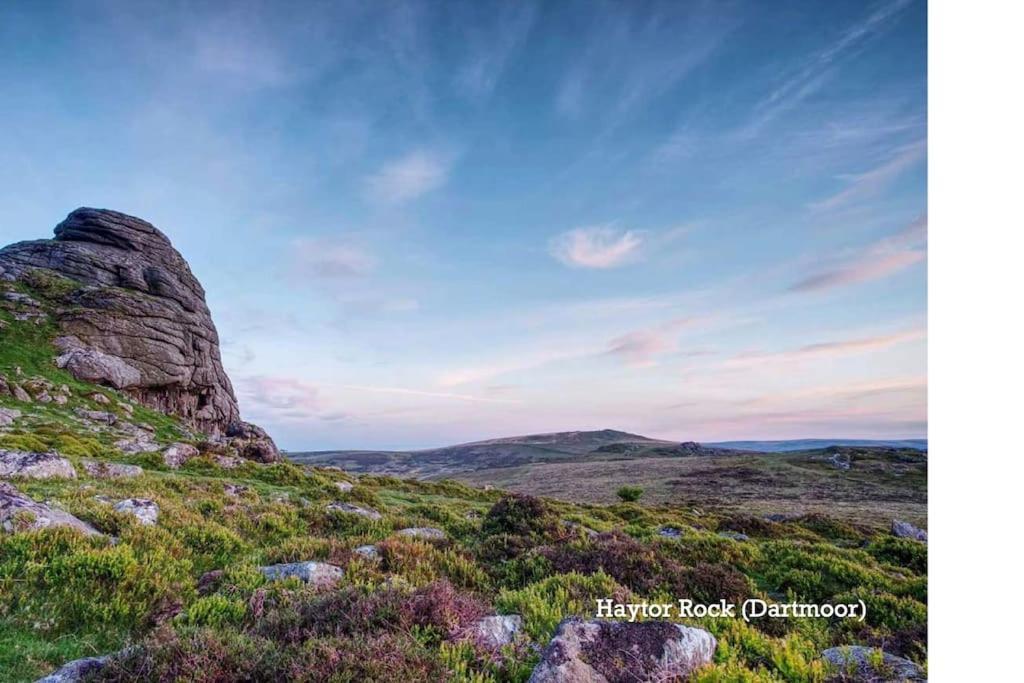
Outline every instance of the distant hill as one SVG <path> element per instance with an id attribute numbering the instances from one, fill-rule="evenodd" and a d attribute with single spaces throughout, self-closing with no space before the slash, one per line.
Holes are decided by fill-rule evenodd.
<path id="1" fill-rule="evenodd" d="M 712 446 L 746 451 L 765 452 L 781 452 L 796 451 L 826 448 L 831 446 L 873 447 L 907 448 L 924 451 L 928 450 L 927 439 L 881 440 L 851 439 L 799 439 L 793 440 L 758 441 L 729 441 L 706 444 Z"/>

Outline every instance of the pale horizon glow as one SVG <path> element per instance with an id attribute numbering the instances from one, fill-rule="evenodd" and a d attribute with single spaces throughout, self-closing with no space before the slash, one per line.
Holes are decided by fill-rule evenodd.
<path id="1" fill-rule="evenodd" d="M 95 205 L 141 216 L 166 232 L 205 288 L 243 416 L 265 427 L 285 450 L 425 448 L 520 434 L 609 428 L 672 440 L 714 441 L 807 438 L 918 438 L 927 436 L 926 2 L 676 2 L 354 3 L 221 2 L 192 4 L 115 0 L 84 4 L 58 1 L 0 6 L 0 67 L 3 218 L 0 243 L 45 237 L 72 208 Z"/>

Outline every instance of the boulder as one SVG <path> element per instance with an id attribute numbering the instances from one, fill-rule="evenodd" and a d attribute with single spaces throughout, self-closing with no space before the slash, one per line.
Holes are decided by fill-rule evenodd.
<path id="1" fill-rule="evenodd" d="M 282 460 L 282 456 L 273 441 L 264 430 L 255 425 L 245 422 L 238 421 L 231 424 L 227 429 L 224 441 L 228 447 L 232 448 L 245 459 L 263 463 L 270 463 Z"/>
<path id="2" fill-rule="evenodd" d="M 716 534 L 720 537 L 729 539 L 740 542 L 744 542 L 749 540 L 749 536 L 741 532 L 734 531 L 730 530 L 724 530 L 726 531 L 721 531 Z"/>
<path id="3" fill-rule="evenodd" d="M 106 462 L 87 460 L 83 460 L 81 464 L 89 476 L 103 479 L 124 478 L 140 476 L 144 473 L 142 467 L 135 465 L 120 463 Z"/>
<path id="4" fill-rule="evenodd" d="M 894 536 L 901 538 L 908 538 L 927 543 L 928 536 L 926 531 L 918 528 L 910 523 L 898 520 L 892 520 L 891 531 Z"/>
<path id="5" fill-rule="evenodd" d="M 109 426 L 113 426 L 117 421 L 117 416 L 110 412 L 89 410 L 82 408 L 76 408 L 73 413 L 81 419 Z"/>
<path id="6" fill-rule="evenodd" d="M 192 445 L 181 443 L 175 443 L 168 447 L 163 452 L 163 460 L 165 464 L 173 469 L 179 468 L 187 461 L 192 458 L 198 457 L 199 453 L 198 449 Z"/>
<path id="7" fill-rule="evenodd" d="M 233 469 L 238 467 L 244 463 L 242 459 L 232 456 L 222 455 L 215 455 L 213 459 L 215 464 L 226 469 Z"/>
<path id="8" fill-rule="evenodd" d="M 355 487 L 352 483 L 345 481 L 335 482 L 336 487 L 343 493 L 347 493 L 351 491 Z"/>
<path id="9" fill-rule="evenodd" d="M 294 577 L 305 583 L 317 586 L 328 586 L 336 583 L 344 577 L 344 570 L 337 566 L 327 563 L 315 561 L 308 561 L 304 562 L 286 563 L 261 567 L 259 571 L 269 580 L 279 580 Z"/>
<path id="10" fill-rule="evenodd" d="M 26 496 L 9 484 L 0 482 L 0 527 L 9 532 L 19 528 L 16 518 L 20 514 L 25 513 L 25 525 L 29 528 L 38 529 L 61 526 L 66 526 L 77 530 L 88 535 L 103 535 L 87 523 L 62 510 L 39 503 Z"/>
<path id="11" fill-rule="evenodd" d="M 714 636 L 704 630 L 664 621 L 637 622 L 585 621 L 571 617 L 560 624 L 553 639 L 544 650 L 530 678 L 528 683 L 602 683 L 631 680 L 643 681 L 687 679 L 693 672 L 712 661 L 717 645 Z"/>
<path id="12" fill-rule="evenodd" d="M 159 507 L 154 501 L 146 499 L 141 499 L 132 498 L 119 501 L 113 507 L 114 511 L 132 514 L 142 525 L 156 525 L 159 514 Z"/>
<path id="13" fill-rule="evenodd" d="M 36 683 L 79 683 L 88 680 L 103 669 L 110 660 L 110 655 L 98 657 L 89 657 L 76 660 L 67 663 L 49 675 L 37 680 Z"/>
<path id="14" fill-rule="evenodd" d="M 10 388 L 13 398 L 18 401 L 21 402 L 31 403 L 33 399 L 18 383 L 10 383 Z"/>
<path id="15" fill-rule="evenodd" d="M 380 559 L 380 555 L 376 545 L 368 544 L 357 547 L 353 551 L 354 553 L 368 560 L 375 560 Z"/>
<path id="16" fill-rule="evenodd" d="M 369 508 L 365 508 L 349 503 L 338 502 L 336 503 L 331 503 L 327 505 L 327 510 L 341 512 L 358 515 L 373 520 L 378 520 L 382 519 L 382 515 L 378 512 Z"/>
<path id="17" fill-rule="evenodd" d="M 54 238 L 15 243 L 0 249 L 0 269 L 5 280 L 29 279 L 37 269 L 76 282 L 80 287 L 66 295 L 56 318 L 62 337 L 60 364 L 81 379 L 115 387 L 143 405 L 178 417 L 187 425 L 210 436 L 221 436 L 241 421 L 233 387 L 222 366 L 218 335 L 205 300 L 205 292 L 186 262 L 164 234 L 147 221 L 106 209 L 78 208 L 54 228 Z M 260 451 L 269 451 L 273 443 L 266 435 Z"/>
<path id="18" fill-rule="evenodd" d="M 16 409 L 9 409 L 0 407 L 0 427 L 8 426 L 12 425 L 14 421 L 21 417 L 22 413 Z"/>
<path id="19" fill-rule="evenodd" d="M 843 676 L 842 680 L 852 683 L 896 683 L 926 681 L 922 668 L 910 660 L 881 651 L 881 666 L 875 664 L 879 651 L 873 648 L 861 646 L 846 646 L 827 649 L 822 653 L 822 657 L 835 672 Z"/>
<path id="20" fill-rule="evenodd" d="M 75 469 L 68 460 L 54 453 L 41 453 L 7 450 L 0 449 L 0 477 L 17 477 L 41 479 L 71 479 L 76 477 Z"/>
<path id="21" fill-rule="evenodd" d="M 682 530 L 677 527 L 669 526 L 663 526 L 658 529 L 658 535 L 665 538 L 678 539 L 682 537 Z"/>
<path id="22" fill-rule="evenodd" d="M 428 527 L 415 527 L 402 529 L 395 533 L 400 536 L 428 540 L 443 540 L 447 537 L 445 532 L 441 529 Z"/>
<path id="23" fill-rule="evenodd" d="M 478 644 L 491 649 L 498 649 L 514 641 L 517 633 L 522 629 L 523 621 L 519 615 L 499 615 L 485 617 L 471 625 L 467 630 L 466 635 Z"/>

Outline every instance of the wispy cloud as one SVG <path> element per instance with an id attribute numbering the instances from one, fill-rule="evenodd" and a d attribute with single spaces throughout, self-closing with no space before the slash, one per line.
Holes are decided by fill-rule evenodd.
<path id="1" fill-rule="evenodd" d="M 874 37 L 881 35 L 893 26 L 897 17 L 910 5 L 912 0 L 896 0 L 892 2 L 882 2 L 864 19 L 851 26 L 839 36 L 838 40 L 813 54 L 790 71 L 778 85 L 754 107 L 753 118 L 739 133 L 740 138 L 754 137 L 766 125 L 799 104 L 818 91 L 834 77 L 840 65 L 861 53 Z"/>
<path id="2" fill-rule="evenodd" d="M 595 226 L 574 229 L 558 236 L 551 243 L 550 248 L 551 254 L 566 265 L 573 267 L 602 269 L 620 266 L 625 264 L 635 257 L 644 240 L 643 232 L 629 230 L 620 230 L 610 226 Z"/>
<path id="3" fill-rule="evenodd" d="M 829 360 L 846 356 L 862 354 L 889 348 L 901 344 L 924 339 L 927 331 L 923 328 L 914 328 L 895 333 L 822 342 L 805 345 L 794 349 L 765 353 L 747 353 L 738 355 L 725 361 L 724 366 L 746 368 L 784 364 L 806 361 Z"/>
<path id="4" fill-rule="evenodd" d="M 368 273 L 374 267 L 374 260 L 365 250 L 344 241 L 328 238 L 300 238 L 293 241 L 292 246 L 293 271 L 302 277 L 310 277 L 322 279 L 344 279 Z"/>
<path id="5" fill-rule="evenodd" d="M 878 280 L 895 274 L 923 261 L 926 257 L 926 251 L 923 245 L 926 238 L 927 216 L 922 216 L 898 234 L 871 245 L 850 259 L 831 267 L 820 270 L 798 281 L 789 287 L 790 291 L 799 293 L 819 291 Z"/>
<path id="6" fill-rule="evenodd" d="M 927 144 L 925 140 L 919 140 L 896 150 L 890 158 L 881 164 L 863 173 L 853 175 L 843 178 L 848 181 L 848 186 L 841 191 L 823 200 L 810 204 L 810 208 L 817 210 L 830 210 L 876 194 L 903 173 L 913 167 L 925 158 L 927 151 Z"/>
<path id="7" fill-rule="evenodd" d="M 699 318 L 685 317 L 672 320 L 656 326 L 634 331 L 615 338 L 609 342 L 608 354 L 619 357 L 630 367 L 650 367 L 656 364 L 657 357 L 678 349 L 678 336 L 681 331 L 698 323 Z"/>
<path id="8" fill-rule="evenodd" d="M 450 159 L 439 153 L 426 150 L 416 150 L 399 159 L 385 164 L 382 168 L 365 179 L 366 194 L 373 200 L 391 204 L 399 204 L 404 203 L 444 186 L 447 181 L 451 164 Z"/>
<path id="9" fill-rule="evenodd" d="M 336 406 L 334 402 L 319 386 L 293 378 L 261 375 L 242 378 L 238 384 L 240 398 L 244 406 L 253 410 L 261 416 L 267 416 L 277 419 L 288 419 L 334 421 L 344 419 L 348 416 Z"/>
<path id="10" fill-rule="evenodd" d="M 392 394 L 416 397 L 444 399 L 470 402 L 491 403 L 519 403 L 520 401 L 513 399 L 491 398 L 459 393 L 431 391 L 397 387 L 392 387 L 357 385 L 343 385 L 339 388 L 344 389 L 374 393 Z"/>
<path id="11" fill-rule="evenodd" d="M 469 97 L 480 98 L 490 94 L 495 88 L 508 63 L 520 48 L 531 30 L 537 13 L 537 6 L 525 3 L 509 3 L 494 7 L 488 7 L 486 13 L 494 19 L 486 26 L 468 24 L 465 28 L 465 36 L 470 57 L 461 69 L 457 70 L 455 77 L 457 87 Z"/>

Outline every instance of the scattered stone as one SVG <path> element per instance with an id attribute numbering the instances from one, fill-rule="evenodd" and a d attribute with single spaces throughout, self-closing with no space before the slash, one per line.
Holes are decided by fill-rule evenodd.
<path id="1" fill-rule="evenodd" d="M 0 477 L 19 477 L 41 479 L 74 479 L 76 475 L 73 465 L 66 459 L 54 453 L 41 453 L 7 450 L 0 449 Z"/>
<path id="2" fill-rule="evenodd" d="M 98 392 L 89 395 L 88 398 L 94 402 L 101 405 L 110 405 L 111 401 L 106 395 Z"/>
<path id="3" fill-rule="evenodd" d="M 97 411 L 80 408 L 75 408 L 74 414 L 83 419 L 107 425 L 112 427 L 117 421 L 117 416 L 111 413 L 104 411 Z"/>
<path id="4" fill-rule="evenodd" d="M 117 356 L 110 355 L 94 348 L 83 347 L 81 340 L 74 337 L 62 337 L 57 340 L 58 348 L 64 351 L 56 360 L 57 366 L 68 371 L 78 379 L 92 383 L 103 384 L 119 389 L 124 389 L 141 383 L 141 372 L 136 368 Z"/>
<path id="5" fill-rule="evenodd" d="M 10 388 L 12 395 L 17 401 L 31 403 L 33 398 L 17 383 L 11 383 Z"/>
<path id="6" fill-rule="evenodd" d="M 235 456 L 223 455 L 215 455 L 213 458 L 214 463 L 220 467 L 227 469 L 234 469 L 242 465 L 245 461 Z"/>
<path id="7" fill-rule="evenodd" d="M 380 555 L 376 545 L 369 544 L 360 546 L 354 549 L 353 552 L 367 559 L 374 560 L 380 559 Z"/>
<path id="8" fill-rule="evenodd" d="M 133 415 L 134 411 L 134 407 L 131 404 L 123 402 L 118 402 L 117 404 L 120 409 L 129 415 Z"/>
<path id="9" fill-rule="evenodd" d="M 118 463 L 87 460 L 83 460 L 81 464 L 89 476 L 102 479 L 123 478 L 141 476 L 144 472 L 143 468 L 137 465 Z"/>
<path id="10" fill-rule="evenodd" d="M 907 659 L 883 652 L 881 667 L 877 668 L 872 661 L 872 653 L 876 658 L 878 650 L 863 646 L 846 646 L 827 649 L 822 654 L 822 658 L 844 676 L 842 680 L 854 683 L 896 683 L 926 681 L 922 667 Z"/>
<path id="11" fill-rule="evenodd" d="M 163 462 L 170 468 L 177 469 L 190 459 L 198 457 L 199 453 L 198 449 L 192 445 L 181 443 L 176 443 L 163 450 Z"/>
<path id="12" fill-rule="evenodd" d="M 428 527 L 415 527 L 402 529 L 395 533 L 400 536 L 428 540 L 444 540 L 447 536 L 445 532 L 441 529 Z"/>
<path id="13" fill-rule="evenodd" d="M 0 525 L 5 531 L 11 532 L 20 527 L 16 518 L 24 514 L 23 521 L 28 528 L 38 529 L 62 526 L 70 527 L 88 535 L 103 535 L 87 523 L 62 510 L 39 503 L 26 496 L 9 484 L 0 482 Z"/>
<path id="14" fill-rule="evenodd" d="M 928 538 L 927 531 L 918 528 L 910 523 L 893 519 L 891 529 L 893 535 L 900 538 L 908 538 L 927 543 Z"/>
<path id="15" fill-rule="evenodd" d="M 133 425 L 124 425 L 129 433 L 126 437 L 116 442 L 115 447 L 127 454 L 149 453 L 150 452 L 158 451 L 160 447 L 154 439 L 153 434 L 143 428 Z"/>
<path id="16" fill-rule="evenodd" d="M 482 518 L 482 514 L 476 510 L 470 510 L 465 513 L 465 519 L 470 520 L 478 520 Z"/>
<path id="17" fill-rule="evenodd" d="M 382 515 L 378 512 L 374 510 L 358 506 L 350 503 L 336 502 L 327 505 L 327 510 L 359 515 L 372 520 L 378 520 L 382 519 Z"/>
<path id="18" fill-rule="evenodd" d="M 595 530 L 570 520 L 562 520 L 565 527 L 573 531 L 578 531 L 590 538 L 595 538 L 600 534 Z"/>
<path id="19" fill-rule="evenodd" d="M 225 493 L 230 496 L 237 497 L 246 492 L 249 491 L 249 487 L 242 485 L 235 484 L 231 483 L 225 483 L 224 485 Z"/>
<path id="20" fill-rule="evenodd" d="M 718 536 L 736 541 L 741 542 L 749 541 L 749 536 L 743 533 L 730 530 L 727 530 L 718 532 Z"/>
<path id="21" fill-rule="evenodd" d="M 294 577 L 305 583 L 317 586 L 327 586 L 332 585 L 344 577 L 344 570 L 338 566 L 318 561 L 299 562 L 279 564 L 261 567 L 260 570 L 268 580 L 279 580 Z"/>
<path id="22" fill-rule="evenodd" d="M 466 635 L 477 643 L 487 648 L 498 649 L 514 641 L 517 633 L 522 629 L 523 621 L 520 615 L 498 615 L 485 617 L 470 626 Z"/>
<path id="23" fill-rule="evenodd" d="M 22 415 L 21 411 L 14 409 L 9 409 L 0 407 L 0 427 L 9 426 Z"/>
<path id="24" fill-rule="evenodd" d="M 122 512 L 132 514 L 142 525 L 156 525 L 159 514 L 159 507 L 153 500 L 130 498 L 121 501 L 115 504 L 113 509 L 118 512 Z"/>
<path id="25" fill-rule="evenodd" d="M 342 493 L 347 493 L 351 491 L 354 487 L 352 483 L 345 481 L 339 481 L 334 483 Z"/>
<path id="26" fill-rule="evenodd" d="M 632 680 L 643 681 L 688 679 L 693 672 L 712 661 L 717 645 L 715 638 L 705 630 L 662 621 L 639 622 L 583 621 L 576 617 L 562 621 L 553 638 L 541 655 L 541 659 L 529 679 L 529 683 L 602 682 L 616 680 Z"/>
<path id="27" fill-rule="evenodd" d="M 89 657 L 76 660 L 67 663 L 49 675 L 37 680 L 36 683 L 79 683 L 90 679 L 96 674 L 102 671 L 110 659 L 110 655 L 98 657 Z"/>
<path id="28" fill-rule="evenodd" d="M 23 293 L 10 291 L 7 291 L 2 294 L 4 299 L 11 302 L 35 308 L 39 308 L 40 304 L 37 300 Z"/>
<path id="29" fill-rule="evenodd" d="M 658 531 L 658 535 L 665 538 L 678 539 L 682 537 L 682 530 L 677 527 L 671 526 L 662 526 Z"/>

